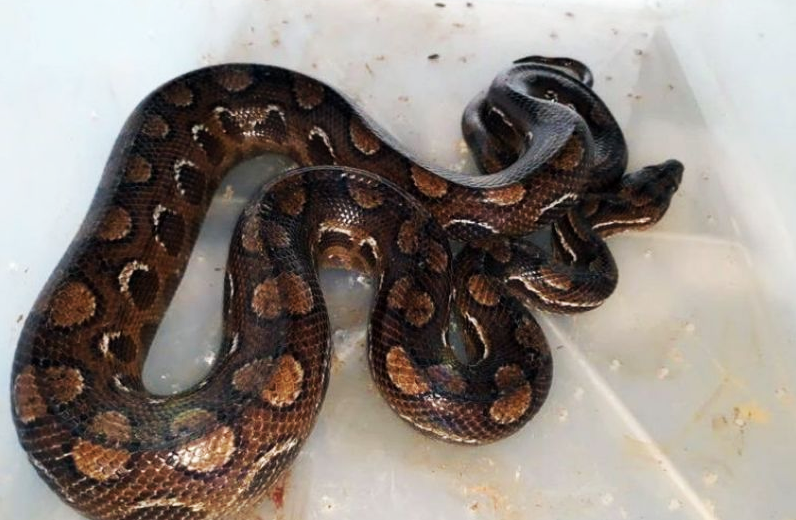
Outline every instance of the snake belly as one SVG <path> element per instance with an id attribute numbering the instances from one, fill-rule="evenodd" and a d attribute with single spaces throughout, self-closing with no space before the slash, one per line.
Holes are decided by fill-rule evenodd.
<path id="1" fill-rule="evenodd" d="M 423 433 L 452 442 L 475 444 L 496 441 L 520 429 L 540 408 L 551 384 L 552 359 L 543 335 L 527 307 L 571 313 L 598 306 L 616 287 L 616 266 L 602 239 L 615 232 L 649 227 L 663 216 L 682 176 L 682 165 L 673 160 L 626 175 L 627 152 L 622 134 L 607 108 L 591 90 L 591 72 L 575 60 L 533 57 L 514 62 L 466 109 L 462 129 L 484 175 L 470 176 L 434 168 L 417 161 L 343 96 L 321 82 L 295 72 L 264 65 L 230 64 L 193 71 L 158 88 L 137 107 L 121 131 L 83 225 L 31 310 L 21 334 L 12 369 L 12 408 L 20 442 L 40 476 L 63 500 L 89 518 L 108 520 L 205 520 L 231 517 L 257 503 L 295 457 L 312 429 L 328 383 L 331 350 L 328 318 L 317 278 L 318 267 L 328 265 L 363 271 L 379 282 L 371 313 L 368 351 L 371 373 L 382 395 L 397 414 Z M 152 339 L 178 285 L 213 193 L 232 166 L 264 152 L 284 153 L 303 167 L 268 183 L 242 214 L 231 242 L 225 277 L 223 339 L 218 360 L 208 377 L 186 393 L 158 397 L 145 389 L 140 374 Z M 446 338 L 452 312 L 461 325 L 468 361 L 459 360 Z M 518 238 L 547 226 L 553 230 L 549 251 Z M 466 242 L 462 253 L 453 259 L 448 239 Z"/>

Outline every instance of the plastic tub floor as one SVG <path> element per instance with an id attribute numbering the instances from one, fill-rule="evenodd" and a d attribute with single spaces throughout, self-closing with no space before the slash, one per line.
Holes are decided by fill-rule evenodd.
<path id="1" fill-rule="evenodd" d="M 621 235 L 609 241 L 621 272 L 618 290 L 601 309 L 576 317 L 536 314 L 554 351 L 555 375 L 551 393 L 542 411 L 522 431 L 504 442 L 476 449 L 449 445 L 418 435 L 389 410 L 370 382 L 364 348 L 370 286 L 355 274 L 323 274 L 334 327 L 335 359 L 330 387 L 315 431 L 282 485 L 257 513 L 261 519 L 584 519 L 796 519 L 796 499 L 791 491 L 796 463 L 796 360 L 794 353 L 793 209 L 784 204 L 794 181 L 785 178 L 786 136 L 796 120 L 794 105 L 755 97 L 755 74 L 778 73 L 757 64 L 759 55 L 790 57 L 786 32 L 795 12 L 767 3 L 734 12 L 733 2 L 474 2 L 356 1 L 104 2 L 79 0 L 65 4 L 0 2 L 0 39 L 6 56 L 0 89 L 0 161 L 5 188 L 0 193 L 0 260 L 2 345 L 0 388 L 9 388 L 10 364 L 24 316 L 82 220 L 112 143 L 129 111 L 153 88 L 179 73 L 214 62 L 245 61 L 278 64 L 314 75 L 356 98 L 376 120 L 425 160 L 466 171 L 472 168 L 457 125 L 465 103 L 514 59 L 532 54 L 569 55 L 584 60 L 596 74 L 596 88 L 626 131 L 633 168 L 675 157 L 687 165 L 683 184 L 663 222 L 646 233 Z M 284 163 L 260 158 L 243 166 L 220 188 L 190 265 L 145 369 L 151 390 L 167 393 L 198 382 L 214 360 L 221 314 L 222 274 L 231 227 L 248 195 Z M 40 482 L 18 447 L 7 398 L 0 399 L 0 519 L 79 519 Z M 794 79 L 772 84 L 765 96 L 787 93 Z M 782 113 L 782 126 L 770 130 L 771 117 Z M 742 51 L 737 56 L 724 49 L 732 44 Z"/>

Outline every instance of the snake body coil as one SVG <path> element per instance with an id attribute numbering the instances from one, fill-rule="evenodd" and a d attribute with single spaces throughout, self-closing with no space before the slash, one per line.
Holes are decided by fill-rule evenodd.
<path id="1" fill-rule="evenodd" d="M 107 520 L 223 519 L 258 502 L 299 451 L 312 428 L 327 387 L 330 361 L 329 324 L 316 273 L 319 266 L 330 265 L 363 271 L 379 282 L 370 318 L 369 365 L 380 392 L 399 415 L 422 432 L 453 442 L 474 444 L 494 441 L 517 431 L 543 404 L 551 382 L 552 360 L 544 338 L 526 305 L 562 312 L 584 311 L 600 304 L 616 287 L 616 266 L 602 239 L 615 232 L 648 227 L 661 218 L 681 180 L 682 166 L 674 160 L 625 175 L 627 154 L 622 134 L 606 106 L 592 93 L 589 69 L 574 60 L 534 57 L 517 61 L 466 108 L 463 132 L 485 175 L 467 176 L 426 166 L 412 158 L 341 95 L 320 82 L 291 71 L 260 65 L 222 65 L 192 72 L 160 87 L 137 107 L 118 138 L 86 220 L 26 320 L 12 369 L 12 405 L 19 439 L 39 474 L 61 498 L 88 517 Z M 241 160 L 269 151 L 287 154 L 303 167 L 269 183 L 242 214 L 230 246 L 224 293 L 223 345 L 211 374 L 195 388 L 174 396 L 155 396 L 145 390 L 140 373 L 156 329 L 178 285 L 211 198 L 226 172 Z M 447 342 L 451 311 L 461 325 L 469 362 L 459 360 Z M 518 238 L 545 227 L 552 228 L 550 251 Z M 468 244 L 454 260 L 448 237 Z"/>

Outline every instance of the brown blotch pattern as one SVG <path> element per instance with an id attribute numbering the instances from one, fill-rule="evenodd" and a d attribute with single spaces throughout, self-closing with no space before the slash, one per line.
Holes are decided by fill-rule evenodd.
<path id="1" fill-rule="evenodd" d="M 84 386 L 84 380 L 80 371 L 74 368 L 66 367 L 49 367 L 44 372 L 44 378 L 46 384 L 48 395 L 58 403 L 63 404 L 71 402 L 83 392 Z"/>
<path id="2" fill-rule="evenodd" d="M 92 419 L 87 429 L 88 433 L 97 436 L 104 442 L 119 445 L 130 442 L 132 435 L 132 429 L 129 419 L 122 413 L 115 411 L 106 411 L 98 414 Z"/>
<path id="3" fill-rule="evenodd" d="M 468 291 L 475 301 L 484 306 L 494 306 L 498 304 L 500 300 L 499 294 L 494 290 L 488 276 L 480 274 L 475 274 L 470 277 L 467 284 Z"/>
<path id="4" fill-rule="evenodd" d="M 394 385 L 405 394 L 414 396 L 429 392 L 431 388 L 427 377 L 416 369 L 406 352 L 401 346 L 393 346 L 386 355 L 386 366 L 388 376 Z"/>
<path id="5" fill-rule="evenodd" d="M 260 234 L 260 220 L 255 214 L 246 218 L 242 227 L 241 242 L 245 250 L 254 253 L 261 253 L 265 249 Z"/>
<path id="6" fill-rule="evenodd" d="M 529 383 L 526 383 L 510 393 L 499 398 L 492 404 L 489 411 L 490 417 L 496 422 L 504 425 L 513 423 L 521 419 L 531 404 L 532 390 Z"/>
<path id="7" fill-rule="evenodd" d="M 521 367 L 517 364 L 503 365 L 495 372 L 495 383 L 500 390 L 506 390 L 514 388 L 523 384 L 526 380 L 525 376 Z"/>
<path id="8" fill-rule="evenodd" d="M 253 78 L 250 72 L 241 68 L 231 68 L 225 67 L 222 71 L 217 74 L 216 79 L 219 84 L 226 90 L 230 92 L 241 92 L 250 86 L 253 82 Z"/>
<path id="9" fill-rule="evenodd" d="M 412 289 L 412 280 L 408 277 L 402 277 L 394 283 L 387 296 L 387 304 L 389 308 L 399 310 L 404 308 L 404 304 L 408 294 Z"/>
<path id="10" fill-rule="evenodd" d="M 429 378 L 435 387 L 456 395 L 463 394 L 467 388 L 467 383 L 459 372 L 447 365 L 440 364 L 431 366 L 426 370 Z"/>
<path id="11" fill-rule="evenodd" d="M 524 187 L 518 183 L 516 183 L 509 186 L 494 189 L 486 190 L 484 194 L 484 201 L 500 206 L 509 206 L 517 204 L 524 198 L 526 191 Z"/>
<path id="12" fill-rule="evenodd" d="M 516 340 L 520 345 L 531 348 L 542 348 L 546 346 L 546 342 L 542 331 L 538 324 L 534 321 L 524 319 L 520 325 L 515 330 L 514 336 Z"/>
<path id="13" fill-rule="evenodd" d="M 381 140 L 370 131 L 359 117 L 353 115 L 349 127 L 349 134 L 352 142 L 357 149 L 365 155 L 369 156 L 375 154 L 381 148 Z"/>
<path id="14" fill-rule="evenodd" d="M 295 402 L 301 393 L 304 375 L 304 371 L 300 364 L 292 355 L 286 354 L 279 358 L 276 362 L 276 366 L 271 374 L 270 380 L 267 385 L 263 390 L 261 394 L 262 399 L 276 407 L 283 407 L 288 406 Z"/>
<path id="15" fill-rule="evenodd" d="M 236 449 L 234 432 L 227 426 L 221 426 L 213 431 L 187 444 L 178 450 L 175 454 L 178 464 L 189 471 L 204 473 L 210 472 L 221 468 L 229 461 Z"/>
<path id="16" fill-rule="evenodd" d="M 415 165 L 411 165 L 411 176 L 414 184 L 421 193 L 432 198 L 439 198 L 444 196 L 448 190 L 448 185 L 446 181 L 438 176 L 430 172 Z"/>
<path id="17" fill-rule="evenodd" d="M 373 209 L 381 206 L 384 201 L 384 195 L 376 189 L 370 188 L 354 182 L 348 182 L 348 190 L 350 195 L 359 206 L 365 209 Z"/>
<path id="18" fill-rule="evenodd" d="M 290 183 L 285 186 L 281 186 L 275 191 L 274 196 L 278 209 L 285 214 L 292 216 L 297 216 L 302 212 L 307 199 L 305 188 L 301 185 L 296 183 Z"/>
<path id="19" fill-rule="evenodd" d="M 235 389 L 243 393 L 254 394 L 259 394 L 268 380 L 272 363 L 271 359 L 258 359 L 245 364 L 245 365 L 235 371 L 232 378 L 232 384 Z"/>
<path id="20" fill-rule="evenodd" d="M 255 287 L 251 301 L 251 306 L 254 312 L 260 317 L 266 319 L 273 319 L 279 316 L 282 310 L 281 297 L 276 279 L 266 279 Z"/>
<path id="21" fill-rule="evenodd" d="M 265 235 L 269 245 L 276 248 L 284 248 L 289 247 L 291 243 L 290 236 L 286 229 L 277 223 L 265 221 Z"/>
<path id="22" fill-rule="evenodd" d="M 15 412 L 20 421 L 26 424 L 42 417 L 47 413 L 47 406 L 41 394 L 36 380 L 35 369 L 31 366 L 27 366 L 17 375 L 14 385 L 14 400 Z"/>
<path id="23" fill-rule="evenodd" d="M 72 450 L 71 455 L 76 468 L 81 473 L 87 477 L 102 482 L 118 477 L 125 471 L 125 466 L 130 459 L 131 455 L 128 451 L 119 449 L 104 447 L 81 439 L 77 441 Z"/>
<path id="24" fill-rule="evenodd" d="M 417 251 L 418 243 L 418 234 L 419 222 L 413 218 L 404 222 L 400 227 L 398 232 L 397 243 L 400 251 L 405 254 L 413 254 Z"/>
<path id="25" fill-rule="evenodd" d="M 201 408 L 195 408 L 180 413 L 171 423 L 169 427 L 171 434 L 178 436 L 201 431 L 209 431 L 216 428 L 219 424 L 214 413 Z"/>
<path id="26" fill-rule="evenodd" d="M 405 317 L 408 322 L 417 327 L 423 326 L 429 322 L 433 316 L 435 308 L 433 301 L 428 293 L 416 290 L 410 292 L 405 304 Z"/>
<path id="27" fill-rule="evenodd" d="M 146 135 L 152 138 L 162 139 L 166 137 L 170 130 L 169 125 L 163 117 L 157 114 L 147 116 L 143 124 L 142 132 Z"/>
<path id="28" fill-rule="evenodd" d="M 279 286 L 284 293 L 286 308 L 289 313 L 295 315 L 306 315 L 311 311 L 314 305 L 314 300 L 310 286 L 298 275 L 294 273 L 281 273 L 278 278 Z"/>
<path id="29" fill-rule="evenodd" d="M 183 108 L 189 106 L 193 103 L 194 97 L 193 92 L 183 83 L 179 82 L 175 82 L 165 88 L 162 93 L 162 96 L 165 101 L 175 106 Z"/>
<path id="30" fill-rule="evenodd" d="M 508 241 L 504 239 L 494 239 L 489 241 L 485 248 L 491 257 L 497 261 L 504 264 L 509 262 L 512 257 L 511 247 Z"/>
<path id="31" fill-rule="evenodd" d="M 131 158 L 129 163 L 128 163 L 125 175 L 126 180 L 131 182 L 140 183 L 148 181 L 152 174 L 152 166 L 147 160 L 140 156 L 136 155 Z"/>
<path id="32" fill-rule="evenodd" d="M 97 236 L 101 239 L 107 241 L 112 241 L 119 240 L 128 235 L 132 228 L 132 220 L 128 212 L 123 208 L 116 206 L 109 209 L 102 220 L 97 229 Z"/>
<path id="33" fill-rule="evenodd" d="M 318 106 L 323 102 L 325 91 L 324 87 L 319 83 L 304 76 L 296 75 L 294 79 L 294 92 L 298 105 L 305 110 L 310 110 Z"/>
<path id="34" fill-rule="evenodd" d="M 555 158 L 549 163 L 555 168 L 559 170 L 571 171 L 578 167 L 582 160 L 584 155 L 584 149 L 579 138 L 576 136 L 571 136 L 569 140 Z"/>
<path id="35" fill-rule="evenodd" d="M 442 273 L 448 268 L 449 257 L 445 247 L 440 243 L 436 241 L 430 241 L 428 244 L 427 259 L 426 257 L 427 264 L 432 271 L 438 273 Z"/>
<path id="36" fill-rule="evenodd" d="M 55 325 L 62 327 L 69 327 L 82 324 L 95 315 L 97 305 L 96 298 L 93 293 L 84 283 L 74 281 L 67 283 L 60 288 L 53 297 L 50 306 L 50 318 Z"/>

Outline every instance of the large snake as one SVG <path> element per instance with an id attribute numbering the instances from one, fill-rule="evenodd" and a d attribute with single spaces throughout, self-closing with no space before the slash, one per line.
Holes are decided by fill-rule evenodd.
<path id="1" fill-rule="evenodd" d="M 675 160 L 626 174 L 627 152 L 622 133 L 606 106 L 591 90 L 591 74 L 583 64 L 570 59 L 534 57 L 516 61 L 465 109 L 463 132 L 484 175 L 470 176 L 427 166 L 411 157 L 341 94 L 315 79 L 273 66 L 236 64 L 203 68 L 160 86 L 136 108 L 119 136 L 83 225 L 28 316 L 17 349 L 12 372 L 12 405 L 19 439 L 40 476 L 62 499 L 89 518 L 114 520 L 226 518 L 258 502 L 296 456 L 313 427 L 327 387 L 331 348 L 327 314 L 317 278 L 318 266 L 329 265 L 364 271 L 378 282 L 369 328 L 369 365 L 381 394 L 400 416 L 422 432 L 452 442 L 475 444 L 494 441 L 518 431 L 541 407 L 551 383 L 553 358 L 527 306 L 566 312 L 584 311 L 600 304 L 615 288 L 618 271 L 603 238 L 615 232 L 646 228 L 661 219 L 681 179 L 683 166 Z M 174 396 L 153 396 L 143 385 L 140 372 L 159 323 L 180 280 L 212 195 L 228 170 L 242 160 L 267 151 L 285 153 L 303 167 L 269 183 L 242 214 L 230 246 L 224 294 L 223 345 L 211 374 L 193 389 Z M 462 327 L 467 360 L 458 357 L 447 339 L 451 310 Z M 551 228 L 552 246 L 545 249 L 522 237 L 542 228 Z M 462 252 L 453 260 L 448 238 L 466 243 Z"/>

